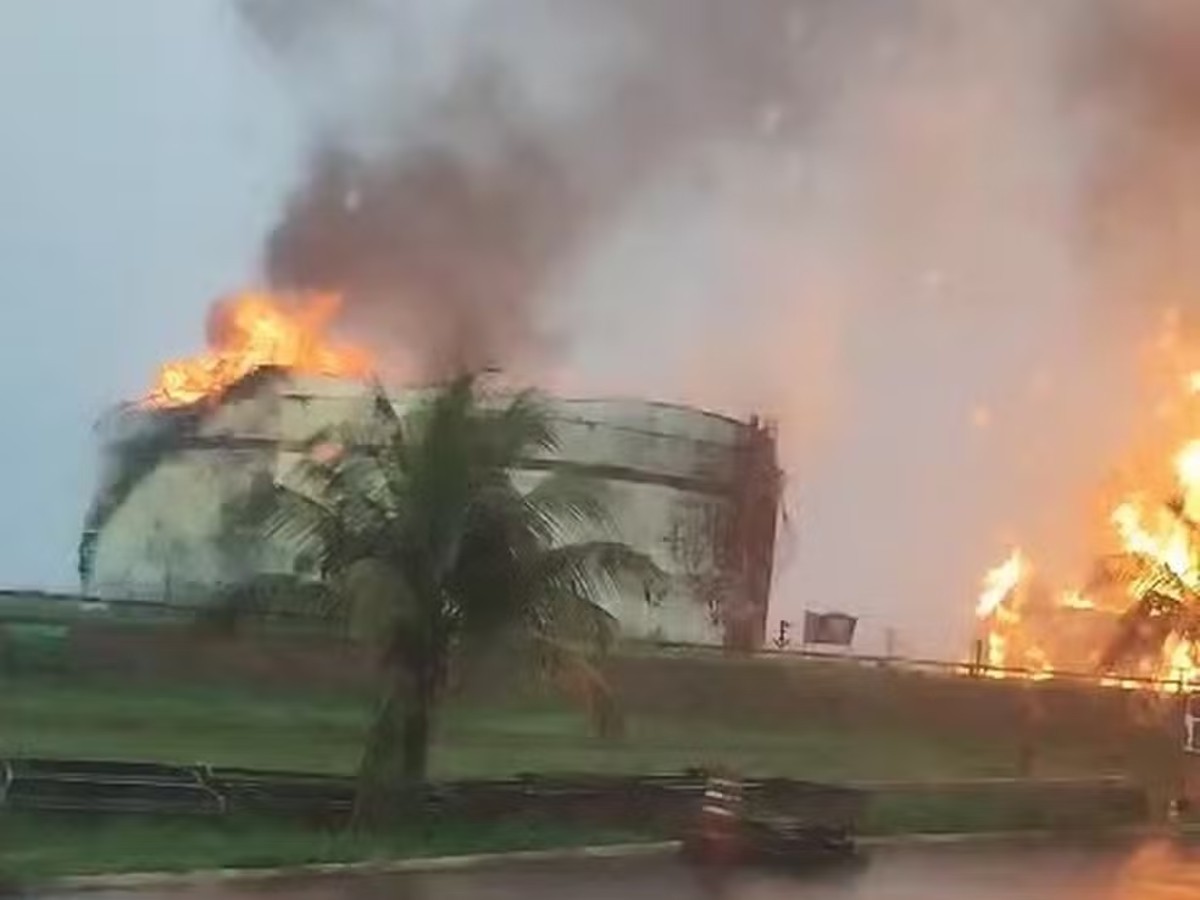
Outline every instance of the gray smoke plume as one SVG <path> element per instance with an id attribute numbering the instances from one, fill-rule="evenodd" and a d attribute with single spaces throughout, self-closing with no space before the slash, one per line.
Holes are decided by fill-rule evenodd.
<path id="1" fill-rule="evenodd" d="M 554 349 L 543 309 L 547 284 L 587 248 L 589 240 L 659 174 L 713 141 L 798 126 L 821 103 L 823 55 L 847 50 L 867 3 L 853 2 L 658 0 L 606 4 L 517 0 L 503 4 L 452 3 L 436 14 L 432 4 L 359 0 L 334 4 L 268 0 L 241 0 L 240 9 L 306 102 L 313 132 L 310 165 L 267 243 L 265 266 L 270 279 L 281 286 L 335 288 L 348 295 L 347 319 L 402 350 L 422 375 L 435 375 L 447 367 L 505 364 Z M 796 43 L 822 30 L 818 55 L 796 55 Z"/>
<path id="2" fill-rule="evenodd" d="M 1081 216 L 1110 300 L 1157 308 L 1168 305 L 1197 310 L 1197 287 L 1200 283 L 1200 129 L 1200 5 L 1156 0 L 1103 0 L 1084 17 L 1069 69 L 1076 104 L 1067 111 L 1083 119 L 1094 134 L 1094 151 Z"/>

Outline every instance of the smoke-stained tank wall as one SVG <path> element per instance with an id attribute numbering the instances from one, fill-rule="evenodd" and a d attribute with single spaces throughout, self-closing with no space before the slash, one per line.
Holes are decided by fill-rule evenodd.
<path id="1" fill-rule="evenodd" d="M 532 485 L 549 471 L 566 468 L 604 483 L 620 538 L 651 556 L 670 575 L 668 591 L 655 603 L 647 603 L 641 589 L 612 599 L 612 607 L 626 636 L 672 641 L 759 647 L 764 639 L 779 488 L 773 433 L 755 420 L 748 423 L 684 407 L 633 400 L 554 400 L 552 409 L 562 448 L 553 457 L 529 459 L 517 476 L 520 486 Z M 200 601 L 222 587 L 257 573 L 289 570 L 293 563 L 283 551 L 239 532 L 231 511 L 257 478 L 279 477 L 291 465 L 300 446 L 319 429 L 357 415 L 365 401 L 361 386 L 335 379 L 262 379 L 202 416 L 192 418 L 174 436 L 171 451 L 148 463 L 134 483 L 122 486 L 123 496 L 105 498 L 111 487 L 102 487 L 96 503 L 109 505 L 84 540 L 88 550 L 88 591 L 99 596 Z M 402 410 L 416 395 L 397 391 L 392 398 Z"/>

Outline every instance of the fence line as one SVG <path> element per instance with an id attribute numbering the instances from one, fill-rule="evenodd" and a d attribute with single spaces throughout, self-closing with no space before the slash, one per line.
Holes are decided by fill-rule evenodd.
<path id="1" fill-rule="evenodd" d="M 785 650 L 766 647 L 749 653 L 731 651 L 721 646 L 667 641 L 629 641 L 623 648 L 635 654 L 648 650 L 658 654 L 716 658 L 751 659 L 786 663 L 810 661 L 870 668 L 886 668 L 959 677 L 1030 682 L 1065 681 L 1099 687 L 1179 693 L 1200 687 L 1183 678 L 1168 679 L 1110 673 L 990 665 L 980 662 L 886 655 L 859 654 L 809 649 Z M 0 590 L 0 624 L 69 624 L 74 621 L 90 622 L 142 620 L 186 622 L 212 606 L 139 599 L 104 599 L 71 594 L 36 591 Z M 308 615 L 273 610 L 250 616 L 267 622 L 322 624 L 330 639 L 344 639 L 345 635 Z"/>
<path id="2" fill-rule="evenodd" d="M 952 661 L 928 658 L 847 653 L 806 649 L 786 650 L 764 648 L 749 654 L 735 654 L 739 658 L 750 658 L 784 663 L 810 661 L 854 665 L 866 668 L 889 668 L 992 680 L 1015 680 L 1031 682 L 1054 681 L 1069 681 L 1102 687 L 1153 690 L 1171 693 L 1185 692 L 1194 684 L 1185 678 L 1168 679 L 1111 673 L 1053 669 L 1036 669 L 1014 666 L 999 666 L 968 661 Z M 704 656 L 731 656 L 730 651 L 714 646 L 660 641 L 649 645 L 656 650 L 669 654 Z"/>

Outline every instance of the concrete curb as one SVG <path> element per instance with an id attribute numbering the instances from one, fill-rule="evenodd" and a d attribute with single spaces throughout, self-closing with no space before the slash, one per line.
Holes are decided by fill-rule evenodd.
<path id="1" fill-rule="evenodd" d="M 197 870 L 189 872 L 157 872 L 68 877 L 37 886 L 38 893 L 120 891 L 184 888 L 218 884 L 272 882 L 327 877 L 381 874 L 428 873 L 474 870 L 513 864 L 596 859 L 616 859 L 664 856 L 679 852 L 680 841 L 663 841 L 523 851 L 296 866 L 274 868 Z M 1045 830 L 959 833 L 919 833 L 867 836 L 858 839 L 859 845 L 868 849 L 1057 841 L 1076 839 L 1173 837 L 1180 835 L 1180 830 L 1155 824 L 1102 830 L 1094 833 L 1077 833 Z"/>
<path id="2" fill-rule="evenodd" d="M 196 870 L 188 872 L 158 872 L 69 877 L 55 880 L 38 886 L 39 893 L 126 890 L 161 888 L 193 887 L 220 883 L 277 881 L 346 875 L 391 874 L 469 870 L 512 864 L 595 859 L 615 859 L 662 855 L 677 852 L 680 846 L 678 840 L 652 843 L 620 844 L 524 851 L 294 866 L 277 868 Z"/>

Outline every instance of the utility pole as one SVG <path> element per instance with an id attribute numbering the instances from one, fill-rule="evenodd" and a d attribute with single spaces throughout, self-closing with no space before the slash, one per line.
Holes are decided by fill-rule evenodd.
<path id="1" fill-rule="evenodd" d="M 984 643 L 982 639 L 976 639 L 973 644 L 972 659 L 970 670 L 970 674 L 975 677 L 981 677 L 984 673 Z"/>

